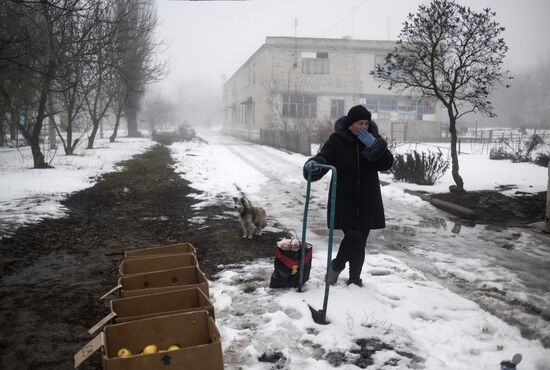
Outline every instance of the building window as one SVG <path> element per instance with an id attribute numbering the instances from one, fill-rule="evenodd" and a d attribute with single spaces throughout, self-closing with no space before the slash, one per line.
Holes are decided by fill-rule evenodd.
<path id="1" fill-rule="evenodd" d="M 419 100 L 415 102 L 416 108 L 416 119 L 419 120 L 423 120 L 424 116 L 424 114 L 428 114 L 432 115 L 435 111 L 434 106 L 433 104 L 430 104 L 430 102 L 425 100 Z"/>
<path id="2" fill-rule="evenodd" d="M 397 111 L 397 99 L 391 98 L 379 98 L 379 110 L 386 111 Z"/>
<path id="3" fill-rule="evenodd" d="M 372 98 L 368 97 L 370 98 L 366 98 L 366 102 L 364 104 L 369 111 L 374 112 L 372 113 L 378 112 L 378 98 Z"/>
<path id="4" fill-rule="evenodd" d="M 327 52 L 303 52 L 302 55 L 302 74 L 329 74 L 329 61 Z"/>
<path id="5" fill-rule="evenodd" d="M 245 100 L 245 101 L 241 102 L 240 106 L 239 119 L 239 123 L 249 125 L 247 124 L 252 124 L 254 121 L 254 102 L 251 96 Z"/>
<path id="6" fill-rule="evenodd" d="M 301 95 L 282 95 L 283 101 L 282 114 L 284 117 L 303 118 L 316 118 L 317 102 L 317 96 Z"/>
<path id="7" fill-rule="evenodd" d="M 331 117 L 332 119 L 336 119 L 341 117 L 345 115 L 344 108 L 344 100 L 342 99 L 332 99 L 331 102 Z"/>
<path id="8" fill-rule="evenodd" d="M 368 96 L 360 99 L 361 104 L 365 105 L 368 110 L 374 113 L 377 113 L 377 119 L 381 121 L 390 119 L 392 115 L 396 117 L 401 121 L 423 120 L 423 114 L 434 114 L 435 109 L 434 104 L 427 100 L 421 100 L 401 98 L 393 96 L 388 96 L 384 97 L 380 96 Z"/>

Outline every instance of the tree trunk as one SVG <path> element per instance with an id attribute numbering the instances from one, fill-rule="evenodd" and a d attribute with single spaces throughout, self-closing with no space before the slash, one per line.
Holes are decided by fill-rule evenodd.
<path id="1" fill-rule="evenodd" d="M 45 163 L 45 159 L 43 154 L 40 149 L 39 137 L 35 137 L 33 136 L 30 141 L 29 143 L 31 147 L 31 151 L 33 156 L 33 167 L 36 168 L 49 168 L 50 166 Z"/>
<path id="2" fill-rule="evenodd" d="M 127 121 L 128 129 L 128 137 L 139 137 L 139 134 L 137 124 L 137 113 L 136 109 L 129 104 L 127 104 L 125 108 L 126 117 Z"/>
<path id="3" fill-rule="evenodd" d="M 457 150 L 457 141 L 456 120 L 452 112 L 453 111 L 449 111 L 449 118 L 450 122 L 449 131 L 451 135 L 451 149 L 452 171 L 452 176 L 455 182 L 456 186 L 456 190 L 460 192 L 464 192 L 464 185 L 463 180 L 459 173 L 459 164 Z"/>
<path id="4" fill-rule="evenodd" d="M 74 153 L 73 140 L 73 130 L 72 132 L 73 124 L 72 126 L 73 121 L 68 112 L 66 116 L 67 117 L 66 132 L 67 142 L 66 151 L 66 155 L 73 155 Z"/>
<path id="5" fill-rule="evenodd" d="M 16 141 L 17 135 L 17 129 L 18 117 L 19 117 L 16 111 L 11 109 L 10 114 L 10 121 L 9 126 L 10 140 L 12 141 Z"/>
<path id="6" fill-rule="evenodd" d="M 6 135 L 5 134 L 5 125 L 7 120 L 5 115 L 5 111 L 2 105 L 0 105 L 0 147 L 4 147 L 6 144 L 5 139 Z"/>
<path id="7" fill-rule="evenodd" d="M 45 163 L 44 156 L 40 148 L 40 142 L 41 132 L 43 124 L 45 117 L 45 110 L 47 99 L 47 89 L 50 85 L 48 80 L 45 84 L 44 91 L 41 92 L 41 96 L 39 102 L 38 112 L 37 116 L 34 121 L 34 124 L 32 128 L 32 132 L 27 132 L 28 134 L 26 138 L 30 145 L 33 157 L 34 168 L 49 168 L 50 166 Z"/>
<path id="8" fill-rule="evenodd" d="M 88 144 L 87 149 L 93 149 L 94 145 L 95 138 L 99 127 L 99 123 L 98 121 L 94 121 L 93 124 L 93 128 L 91 133 L 88 139 Z"/>
<path id="9" fill-rule="evenodd" d="M 49 148 L 52 149 L 57 149 L 56 136 L 55 125 L 55 121 L 53 115 L 49 115 L 49 124 L 48 128 L 49 132 L 48 137 L 49 135 Z"/>
<path id="10" fill-rule="evenodd" d="M 121 116 L 122 114 L 122 109 L 118 109 L 116 113 L 116 119 L 112 135 L 110 137 L 110 143 L 115 142 L 117 135 L 119 125 Z"/>
<path id="11" fill-rule="evenodd" d="M 55 120 L 53 114 L 54 108 L 51 94 L 50 93 L 48 100 L 49 111 L 48 122 L 48 133 L 49 145 L 49 149 L 56 149 L 57 147 L 56 143 L 56 139 Z"/>

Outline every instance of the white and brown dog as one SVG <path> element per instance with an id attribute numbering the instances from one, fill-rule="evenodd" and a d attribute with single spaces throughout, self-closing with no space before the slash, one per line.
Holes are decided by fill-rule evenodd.
<path id="1" fill-rule="evenodd" d="M 234 202 L 235 206 L 239 213 L 239 219 L 241 223 L 243 230 L 243 238 L 247 238 L 251 239 L 254 234 L 261 235 L 262 233 L 262 229 L 266 227 L 267 223 L 266 213 L 264 209 L 260 207 L 254 207 L 251 203 L 245 196 L 239 198 L 233 197 Z"/>

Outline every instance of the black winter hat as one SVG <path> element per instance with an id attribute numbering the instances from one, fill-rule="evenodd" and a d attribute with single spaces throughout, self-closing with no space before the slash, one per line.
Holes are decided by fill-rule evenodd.
<path id="1" fill-rule="evenodd" d="M 371 112 L 366 109 L 363 105 L 356 105 L 349 110 L 347 115 L 346 128 L 350 126 L 354 123 L 360 120 L 368 120 L 370 123 L 371 117 Z"/>

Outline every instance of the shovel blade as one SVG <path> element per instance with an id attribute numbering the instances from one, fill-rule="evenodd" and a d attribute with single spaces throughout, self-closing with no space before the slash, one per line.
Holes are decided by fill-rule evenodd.
<path id="1" fill-rule="evenodd" d="M 318 324 L 323 325 L 328 325 L 330 322 L 326 320 L 326 312 L 323 310 L 318 310 L 314 309 L 311 305 L 307 304 L 311 312 L 313 321 Z"/>

